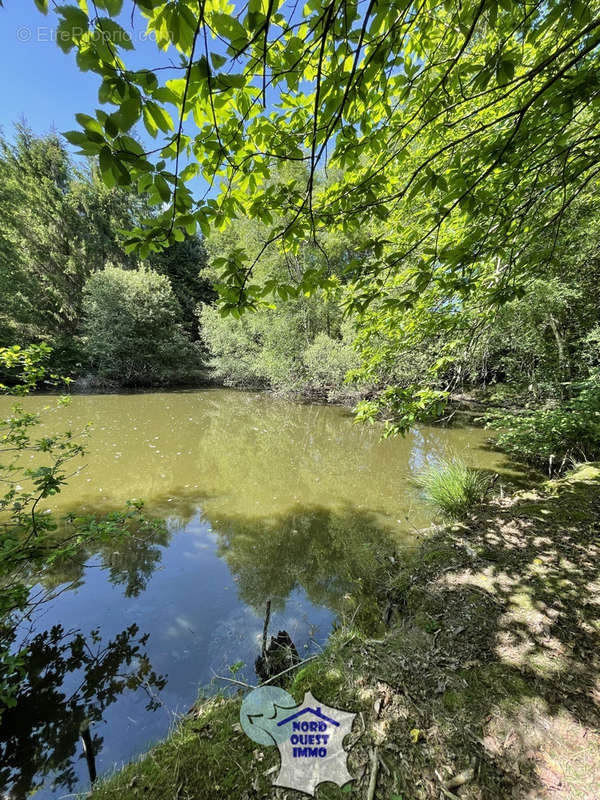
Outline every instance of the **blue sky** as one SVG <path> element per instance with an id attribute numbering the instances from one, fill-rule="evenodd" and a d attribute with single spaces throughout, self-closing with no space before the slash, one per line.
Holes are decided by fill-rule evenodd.
<path id="1" fill-rule="evenodd" d="M 46 17 L 37 10 L 33 0 L 4 0 L 4 7 L 0 9 L 0 72 L 2 83 L 0 111 L 0 127 L 7 138 L 13 138 L 14 123 L 24 119 L 36 134 L 41 135 L 53 130 L 59 133 L 79 128 L 74 114 L 83 112 L 95 116 L 95 109 L 102 107 L 98 100 L 99 77 L 92 72 L 80 72 L 75 59 L 75 51 L 65 54 L 56 43 L 54 34 L 57 24 L 57 18 L 52 9 Z M 153 68 L 179 62 L 178 52 L 173 48 L 167 53 L 161 52 L 153 40 L 143 40 L 146 22 L 136 10 L 132 29 L 131 11 L 132 3 L 128 0 L 118 21 L 131 35 L 136 51 L 127 51 L 124 55 L 128 69 Z M 161 143 L 161 134 L 153 141 L 142 124 L 138 124 L 135 132 L 142 143 L 152 149 Z M 203 196 L 208 185 L 201 176 L 190 182 L 189 187 L 199 198 Z M 191 118 L 186 122 L 185 131 L 193 135 L 194 124 Z M 160 72 L 161 82 L 180 73 Z M 215 185 L 208 195 L 217 194 L 219 189 Z M 215 49 L 224 53 L 224 49 L 217 41 Z M 75 153 L 76 148 L 68 147 Z M 72 3 L 76 0 L 64 0 Z"/>
<path id="2" fill-rule="evenodd" d="M 74 115 L 81 112 L 95 115 L 95 109 L 102 107 L 98 100 L 99 77 L 92 72 L 80 72 L 75 59 L 75 50 L 65 55 L 52 36 L 57 24 L 57 16 L 51 10 L 46 17 L 36 9 L 33 0 L 4 0 L 4 7 L 0 9 L 0 68 L 1 82 L 0 126 L 4 135 L 10 139 L 14 136 L 14 123 L 24 119 L 37 135 L 54 130 L 60 133 L 80 128 Z M 173 48 L 170 53 L 162 53 L 151 40 L 144 41 L 145 22 L 136 11 L 133 30 L 131 24 L 131 4 L 126 2 L 119 22 L 131 34 L 136 50 L 126 52 L 127 67 L 131 68 L 163 66 L 178 61 L 178 54 Z M 147 134 L 143 125 L 138 125 L 135 132 L 143 143 L 154 149 L 161 141 L 161 133 L 155 141 Z M 190 182 L 190 189 L 201 196 L 207 187 L 205 181 L 200 177 Z M 69 146 L 70 151 L 76 152 L 76 148 Z M 162 72 L 161 82 L 166 74 Z"/>
<path id="3" fill-rule="evenodd" d="M 94 114 L 94 109 L 100 107 L 97 94 L 100 81 L 96 74 L 80 72 L 75 61 L 75 51 L 65 55 L 52 38 L 58 20 L 52 11 L 45 17 L 36 9 L 33 0 L 4 0 L 4 8 L 0 8 L 0 74 L 2 78 L 0 121 L 4 134 L 11 138 L 14 122 L 25 118 L 35 133 L 42 134 L 52 129 L 61 132 L 78 128 L 74 115 L 80 112 Z M 152 41 L 138 41 L 138 35 L 145 29 L 144 21 L 137 15 L 133 35 L 136 51 L 127 53 L 127 66 L 157 66 L 169 63 L 167 55 L 160 52 Z M 124 27 L 131 33 L 131 18 L 129 10 L 120 20 Z M 143 127 L 138 133 L 147 140 Z"/>
<path id="4" fill-rule="evenodd" d="M 74 114 L 81 111 L 87 111 L 97 105 L 98 78 L 89 73 L 80 73 L 76 66 L 74 53 L 65 55 L 51 38 L 51 31 L 56 25 L 54 15 L 50 12 L 46 18 L 36 9 L 33 0 L 5 0 L 5 7 L 0 10 L 0 73 L 2 77 L 2 101 L 0 107 L 0 121 L 5 135 L 12 136 L 12 123 L 25 117 L 36 133 L 43 133 L 53 128 L 62 131 L 76 128 Z"/>

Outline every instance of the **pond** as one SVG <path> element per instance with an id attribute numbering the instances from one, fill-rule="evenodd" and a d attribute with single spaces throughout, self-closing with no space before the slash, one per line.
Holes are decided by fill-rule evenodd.
<path id="1" fill-rule="evenodd" d="M 270 631 L 288 630 L 302 658 L 320 650 L 335 623 L 354 619 L 375 632 L 381 623 L 376 599 L 390 552 L 400 556 L 419 542 L 418 531 L 432 523 L 431 512 L 424 506 L 412 477 L 425 465 L 447 454 L 458 454 L 475 466 L 502 472 L 504 459 L 486 446 L 488 435 L 478 428 L 418 427 L 405 437 L 382 441 L 380 426 L 358 426 L 346 408 L 299 404 L 256 393 L 209 390 L 82 396 L 73 396 L 71 405 L 44 417 L 47 430 L 93 428 L 84 440 L 87 452 L 51 509 L 59 515 L 97 513 L 122 508 L 128 499 L 143 499 L 148 513 L 164 518 L 166 526 L 150 535 L 83 554 L 81 561 L 57 564 L 42 580 L 56 595 L 40 609 L 32 632 L 48 631 L 56 624 L 88 637 L 95 628 L 104 643 L 134 625 L 149 636 L 145 646 L 154 672 L 168 677 L 165 687 L 153 692 L 154 710 L 146 709 L 148 695 L 141 689 L 120 691 L 92 728 L 98 773 L 103 774 L 145 751 L 150 745 L 166 735 L 176 716 L 189 710 L 203 688 L 208 692 L 227 685 L 213 676 L 230 675 L 229 666 L 244 662 L 236 678 L 255 684 L 254 660 L 259 653 L 266 599 L 273 601 Z M 59 797 L 88 788 L 90 782 L 77 731 L 69 730 L 67 700 L 81 681 L 80 672 L 65 670 L 61 718 L 55 709 L 57 694 L 34 698 L 34 711 L 13 715 L 15 729 L 2 731 L 7 764 L 0 764 L 0 781 L 13 783 L 13 797 L 22 797 L 43 779 L 45 785 L 35 797 Z M 26 407 L 38 410 L 52 402 L 52 397 L 27 397 Z M 0 412 L 5 413 L 11 404 L 3 397 Z"/>

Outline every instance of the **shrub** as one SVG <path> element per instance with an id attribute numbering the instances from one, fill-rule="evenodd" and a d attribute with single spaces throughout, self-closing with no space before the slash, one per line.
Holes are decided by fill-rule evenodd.
<path id="1" fill-rule="evenodd" d="M 461 460 L 456 458 L 442 460 L 438 463 L 427 468 L 416 478 L 417 482 L 423 491 L 426 501 L 445 516 L 450 518 L 457 519 L 462 517 L 482 500 L 489 486 L 489 479 L 482 473 L 468 466 Z"/>
<path id="2" fill-rule="evenodd" d="M 256 373 L 255 365 L 260 349 L 260 337 L 255 330 L 255 314 L 246 314 L 240 320 L 230 317 L 222 317 L 216 307 L 206 304 L 200 304 L 196 310 L 200 325 L 200 336 L 210 355 L 208 365 L 214 372 L 215 376 L 227 385 L 238 386 L 250 386 L 261 382 Z"/>
<path id="3" fill-rule="evenodd" d="M 182 326 L 181 309 L 173 293 L 169 279 L 151 270 L 125 270 L 110 267 L 90 277 L 84 286 L 84 352 L 94 373 L 98 376 L 125 385 L 148 385 L 165 383 L 182 378 L 199 366 L 198 351 L 191 343 Z"/>
<path id="4" fill-rule="evenodd" d="M 230 316 L 223 318 L 215 307 L 207 305 L 198 306 L 201 338 L 210 354 L 210 365 L 216 376 L 227 384 L 240 386 L 265 385 L 281 390 L 300 390 L 308 386 L 318 388 L 342 387 L 346 371 L 357 366 L 360 361 L 348 342 L 352 333 L 343 326 L 332 325 L 332 337 L 321 329 L 326 326 L 325 307 L 317 296 L 289 299 L 285 306 L 274 308 L 260 308 L 255 313 L 242 315 L 238 320 Z"/>
<path id="5" fill-rule="evenodd" d="M 306 367 L 308 380 L 314 385 L 320 386 L 332 384 L 336 386 L 341 386 L 347 373 L 352 369 L 358 368 L 359 358 L 357 354 L 347 342 L 339 339 L 334 339 L 325 333 L 319 333 L 304 354 L 304 363 Z"/>
<path id="6" fill-rule="evenodd" d="M 577 395 L 553 408 L 542 408 L 522 414 L 506 413 L 496 416 L 488 422 L 488 427 L 500 429 L 496 442 L 500 448 L 539 467 L 548 467 L 549 473 L 560 472 L 577 461 L 593 460 L 600 456 L 600 379 L 595 376 L 576 387 Z"/>

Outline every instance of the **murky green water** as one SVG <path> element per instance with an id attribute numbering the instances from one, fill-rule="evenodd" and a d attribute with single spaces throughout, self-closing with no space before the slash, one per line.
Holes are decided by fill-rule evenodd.
<path id="1" fill-rule="evenodd" d="M 157 712 L 146 711 L 143 692 L 123 692 L 92 731 L 103 740 L 97 744 L 97 770 L 102 773 L 140 753 L 166 733 L 175 713 L 189 709 L 201 687 L 240 659 L 248 665 L 237 676 L 254 683 L 252 664 L 259 648 L 265 600 L 273 600 L 271 630 L 288 629 L 302 656 L 315 651 L 326 639 L 334 620 L 354 618 L 374 628 L 380 619 L 376 599 L 389 552 L 400 555 L 417 542 L 416 531 L 433 521 L 411 479 L 427 462 L 455 452 L 481 468 L 503 471 L 503 458 L 486 447 L 487 434 L 482 430 L 422 427 L 402 439 L 381 441 L 379 427 L 356 426 L 348 409 L 294 404 L 261 394 L 210 390 L 184 392 L 75 396 L 68 408 L 48 414 L 46 424 L 50 430 L 94 426 L 87 440 L 87 455 L 73 465 L 78 472 L 52 507 L 57 513 L 106 511 L 122 507 L 127 499 L 142 498 L 148 510 L 167 519 L 165 533 L 88 553 L 77 563 L 60 564 L 43 582 L 61 591 L 54 601 L 46 604 L 35 628 L 42 631 L 58 623 L 85 633 L 97 627 L 105 640 L 134 623 L 151 635 L 146 646 L 154 669 L 169 676 Z M 65 778 L 55 795 L 86 786 L 86 770 L 76 733 L 65 731 L 64 761 L 72 764 L 71 782 Z M 39 755 L 33 743 L 15 739 L 13 746 L 13 777 L 21 754 L 29 769 Z M 52 402 L 52 398 L 27 398 L 26 406 L 38 409 Z M 57 777 L 56 762 L 46 757 L 42 771 Z M 35 723 L 21 717 L 21 736 L 26 738 Z M 38 779 L 26 775 L 22 788 Z M 0 413 L 11 405 L 3 398 Z M 37 796 L 51 796 L 48 787 Z"/>

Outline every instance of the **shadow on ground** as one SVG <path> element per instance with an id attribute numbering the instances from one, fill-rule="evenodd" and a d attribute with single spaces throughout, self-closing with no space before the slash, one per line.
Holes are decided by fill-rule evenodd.
<path id="1" fill-rule="evenodd" d="M 369 696 L 367 728 L 372 744 L 379 744 L 383 758 L 377 797 L 436 798 L 443 796 L 491 800 L 509 798 L 598 798 L 600 794 L 600 669 L 600 470 L 589 465 L 538 492 L 523 493 L 488 506 L 469 521 L 429 539 L 415 562 L 395 577 L 396 621 L 386 644 L 364 645 L 353 677 L 356 697 Z M 369 779 L 368 747 L 356 756 L 355 770 Z M 469 779 L 459 787 L 440 788 L 458 775 Z"/>

